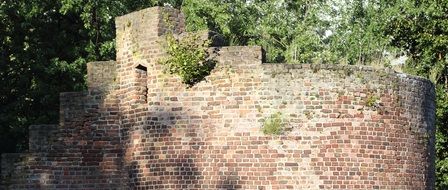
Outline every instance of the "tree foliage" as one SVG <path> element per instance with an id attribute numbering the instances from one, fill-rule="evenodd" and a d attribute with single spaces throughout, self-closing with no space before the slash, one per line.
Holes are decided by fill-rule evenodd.
<path id="1" fill-rule="evenodd" d="M 58 107 L 58 91 L 69 91 L 83 88 L 83 78 L 86 60 L 83 46 L 86 42 L 85 38 L 86 32 L 78 30 L 82 27 L 82 21 L 72 14 L 62 15 L 55 7 L 60 6 L 57 2 L 46 0 L 40 1 L 7 1 L 0 4 L 1 41 L 0 48 L 1 54 L 0 77 L 1 81 L 0 106 L 0 137 L 3 141 L 2 152 L 7 151 L 13 152 L 17 149 L 24 149 L 25 143 L 27 126 L 34 123 L 56 123 Z"/>
<path id="2" fill-rule="evenodd" d="M 210 44 L 210 40 L 202 40 L 198 34 L 190 34 L 178 37 L 171 33 L 166 34 L 166 51 L 167 55 L 165 59 L 159 60 L 159 63 L 165 66 L 165 70 L 171 74 L 175 74 L 179 76 L 182 82 L 190 87 L 197 83 L 201 81 L 207 76 L 208 76 L 215 65 L 215 60 L 211 59 L 208 50 Z"/>

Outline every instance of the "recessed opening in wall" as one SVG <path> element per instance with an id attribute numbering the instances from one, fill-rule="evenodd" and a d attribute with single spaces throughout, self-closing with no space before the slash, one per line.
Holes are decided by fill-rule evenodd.
<path id="1" fill-rule="evenodd" d="M 140 64 L 139 65 L 135 67 L 135 82 L 136 102 L 141 103 L 147 103 L 147 96 L 148 92 L 147 83 L 147 67 L 144 66 Z"/>
<path id="2" fill-rule="evenodd" d="M 147 72 L 147 67 L 144 66 L 140 64 L 135 68 L 142 71 Z"/>
<path id="3" fill-rule="evenodd" d="M 267 62 L 266 57 L 266 50 L 263 48 L 261 48 L 261 50 L 262 56 L 261 54 L 262 58 L 260 59 L 262 59 L 262 63 L 266 63 Z"/>

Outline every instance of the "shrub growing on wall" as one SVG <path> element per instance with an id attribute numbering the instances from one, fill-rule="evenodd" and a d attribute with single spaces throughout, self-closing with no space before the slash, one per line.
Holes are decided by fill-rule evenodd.
<path id="1" fill-rule="evenodd" d="M 199 35 L 195 34 L 188 34 L 181 37 L 177 37 L 170 33 L 166 35 L 166 45 L 167 57 L 159 61 L 160 64 L 164 65 L 167 72 L 178 75 L 181 78 L 182 82 L 186 84 L 190 87 L 199 82 L 203 80 L 211 71 L 214 68 L 215 62 L 214 60 L 210 59 L 210 55 L 207 50 L 211 40 L 202 40 Z"/>
<path id="2" fill-rule="evenodd" d="M 263 124 L 262 132 L 265 134 L 274 135 L 281 135 L 283 131 L 284 124 L 282 120 L 281 113 L 279 112 L 273 114 L 268 118 L 266 120 Z"/>

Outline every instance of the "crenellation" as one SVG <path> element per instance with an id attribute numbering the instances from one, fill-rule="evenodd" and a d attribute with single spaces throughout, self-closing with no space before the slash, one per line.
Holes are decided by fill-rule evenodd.
<path id="1" fill-rule="evenodd" d="M 112 89 L 116 86 L 117 86 L 117 78 L 116 67 L 117 63 L 114 61 L 102 61 L 100 62 L 91 62 L 87 63 L 87 85 L 90 91 L 108 91 Z"/>
<path id="2" fill-rule="evenodd" d="M 434 162 L 435 158 L 435 98 L 434 85 L 426 79 L 394 72 L 390 69 L 376 69 L 365 66 L 326 64 L 279 64 L 263 63 L 263 49 L 258 46 L 209 47 L 211 58 L 217 61 L 214 69 L 204 80 L 188 88 L 178 77 L 165 73 L 158 60 L 165 55 L 162 43 L 168 30 L 182 37 L 185 28 L 184 17 L 180 11 L 171 8 L 153 7 L 116 18 L 117 61 L 94 62 L 88 63 L 88 90 L 84 92 L 67 92 L 60 95 L 60 125 L 42 125 L 30 126 L 30 149 L 28 153 L 2 155 L 2 183 L 4 189 L 433 189 L 435 178 Z M 273 115 L 280 119 L 271 123 L 272 127 L 279 127 L 280 135 L 265 134 L 262 129 Z"/>
<path id="3" fill-rule="evenodd" d="M 65 92 L 60 94 L 60 120 L 59 118 L 61 128 L 62 127 L 66 127 L 67 123 L 76 122 L 81 122 L 84 114 L 85 114 L 84 107 L 84 98 L 86 94 L 86 92 Z"/>
<path id="4" fill-rule="evenodd" d="M 55 138 L 55 134 L 58 130 L 58 125 L 33 125 L 29 126 L 29 152 L 35 153 L 40 152 L 46 152 L 51 149 L 51 144 L 54 140 L 53 139 Z"/>

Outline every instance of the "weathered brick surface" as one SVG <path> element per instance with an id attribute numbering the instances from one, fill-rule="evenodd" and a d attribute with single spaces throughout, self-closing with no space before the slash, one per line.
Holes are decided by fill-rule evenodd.
<path id="1" fill-rule="evenodd" d="M 163 35 L 169 28 L 176 33 L 184 32 L 183 16 L 177 10 L 155 7 L 116 18 L 117 36 L 117 61 L 88 63 L 88 92 L 61 93 L 61 120 L 58 130 L 51 137 L 42 137 L 38 142 L 47 148 L 34 147 L 32 153 L 17 155 L 4 155 L 2 161 L 2 184 L 12 189 L 258 189 L 434 189 L 434 87 L 428 80 L 396 73 L 390 70 L 377 70 L 363 66 L 263 64 L 261 47 L 217 47 L 212 49 L 218 62 L 211 74 L 203 81 L 190 88 L 180 82 L 180 78 L 164 73 L 157 60 L 164 55 L 162 45 Z M 264 121 L 275 113 L 280 113 L 284 124 L 284 133 L 278 136 L 266 135 L 261 132 Z"/>
<path id="2" fill-rule="evenodd" d="M 112 90 L 116 86 L 115 83 L 117 79 L 116 66 L 117 63 L 114 61 L 102 61 L 100 62 L 91 62 L 87 64 L 87 72 L 88 76 L 87 80 L 87 84 L 91 90 L 96 89 L 94 90 L 101 91 L 108 91 Z"/>
<path id="3" fill-rule="evenodd" d="M 58 125 L 32 125 L 30 126 L 29 127 L 29 152 L 45 152 L 50 150 L 51 148 L 51 142 L 54 141 L 53 139 L 58 131 Z"/>

